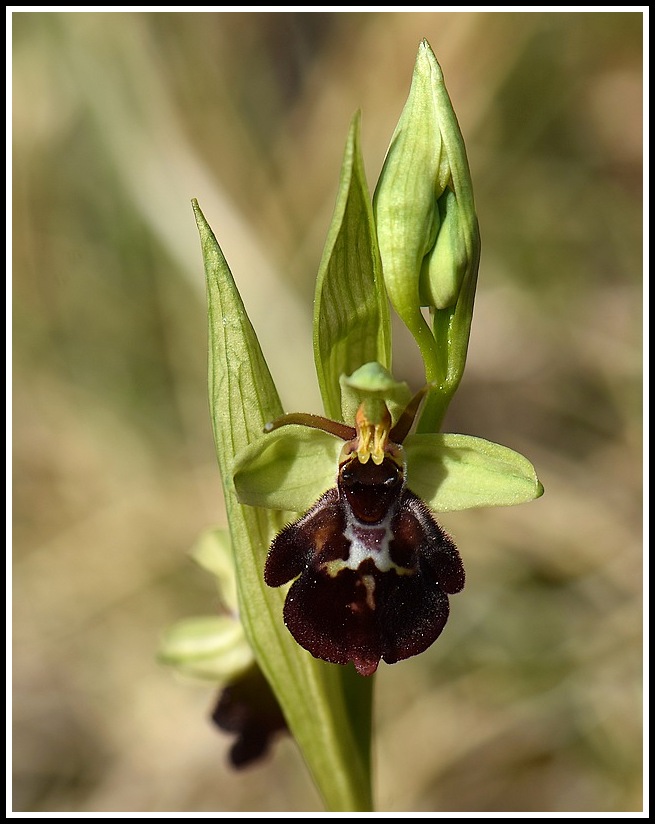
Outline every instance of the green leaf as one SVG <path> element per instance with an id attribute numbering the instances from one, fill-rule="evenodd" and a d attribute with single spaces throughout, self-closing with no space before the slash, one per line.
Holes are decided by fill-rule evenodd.
<path id="1" fill-rule="evenodd" d="M 328 489 L 335 486 L 339 457 L 344 441 L 320 430 L 296 424 L 291 424 L 281 429 L 275 430 L 239 453 L 234 466 L 234 483 L 240 501 L 249 505 L 296 512 L 304 512 Z"/>
<path id="2" fill-rule="evenodd" d="M 337 811 L 359 811 L 371 809 L 370 739 L 363 736 L 370 721 L 351 718 L 352 682 L 342 668 L 315 659 L 296 643 L 282 622 L 284 590 L 266 587 L 262 576 L 265 557 L 271 539 L 281 526 L 281 514 L 239 504 L 232 479 L 236 453 L 260 437 L 266 422 L 281 416 L 282 410 L 272 379 L 228 266 L 218 244 L 196 201 L 193 205 L 199 231 L 207 281 L 209 322 L 209 397 L 216 449 L 224 490 L 226 507 L 237 573 L 239 610 L 245 632 L 259 665 L 277 697 L 288 724 L 329 810 Z M 364 683 L 360 688 L 362 697 L 369 693 L 368 710 L 370 714 L 370 686 Z"/>
<path id="3" fill-rule="evenodd" d="M 506 447 L 472 436 L 452 434 L 416 434 L 408 437 L 405 444 L 408 469 L 407 486 L 435 511 L 451 511 L 484 506 L 507 506 L 528 502 L 543 495 L 543 487 L 537 477 L 533 466 L 525 457 Z"/>
<path id="4" fill-rule="evenodd" d="M 350 374 L 363 364 L 376 361 L 386 367 L 390 366 L 391 336 L 389 310 L 383 279 L 372 208 L 361 155 L 359 136 L 360 117 L 358 113 L 352 120 L 343 161 L 338 195 L 317 278 L 314 317 L 314 351 L 317 375 L 326 415 L 335 420 L 340 420 L 342 414 L 339 379 L 342 374 Z"/>
<path id="5" fill-rule="evenodd" d="M 252 651 L 246 639 L 241 624 L 230 616 L 205 616 L 191 618 L 180 621 L 167 631 L 160 645 L 158 657 L 160 662 L 175 667 L 180 673 L 192 677 L 215 682 L 219 684 L 224 683 L 238 676 L 253 664 L 254 659 Z"/>

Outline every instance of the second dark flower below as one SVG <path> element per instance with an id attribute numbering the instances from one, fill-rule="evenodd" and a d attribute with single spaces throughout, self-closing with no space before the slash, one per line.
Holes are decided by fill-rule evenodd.
<path id="1" fill-rule="evenodd" d="M 280 732 L 288 732 L 286 721 L 271 688 L 258 667 L 254 665 L 221 689 L 218 700 L 212 712 L 211 719 L 217 727 L 225 732 L 235 734 L 236 738 L 230 749 L 229 758 L 231 765 L 238 769 L 248 766 L 265 756 L 275 735 Z"/>

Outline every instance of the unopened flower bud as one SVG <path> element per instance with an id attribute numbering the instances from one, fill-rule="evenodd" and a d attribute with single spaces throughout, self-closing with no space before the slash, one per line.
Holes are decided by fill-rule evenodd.
<path id="1" fill-rule="evenodd" d="M 420 310 L 427 306 L 433 314 L 452 307 L 451 315 L 458 311 L 457 340 L 452 341 L 457 360 L 466 349 L 479 255 L 479 236 L 465 147 L 440 68 L 428 43 L 424 40 L 419 47 L 409 96 L 393 136 L 375 194 L 374 211 L 385 283 L 392 304 L 417 341 L 424 359 L 428 382 L 446 385 L 451 374 L 460 374 L 460 363 L 453 364 L 450 351 L 441 351 L 435 338 L 436 330 L 430 329 Z M 457 306 L 463 293 L 465 305 Z M 462 288 L 465 282 L 474 288 Z"/>

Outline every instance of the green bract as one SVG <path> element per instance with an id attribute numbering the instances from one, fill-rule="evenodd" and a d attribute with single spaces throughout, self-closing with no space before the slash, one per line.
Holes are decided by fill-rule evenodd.
<path id="1" fill-rule="evenodd" d="M 391 335 L 388 302 L 386 296 L 369 192 L 365 177 L 359 137 L 360 117 L 356 115 L 351 125 L 343 161 L 339 191 L 317 278 L 314 311 L 314 351 L 317 376 L 326 414 L 337 420 L 343 412 L 339 379 L 342 374 L 350 374 L 363 364 L 374 360 L 387 367 L 390 362 Z"/>

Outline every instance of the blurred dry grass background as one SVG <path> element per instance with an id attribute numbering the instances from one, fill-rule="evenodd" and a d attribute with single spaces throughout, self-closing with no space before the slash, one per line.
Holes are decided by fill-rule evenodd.
<path id="1" fill-rule="evenodd" d="M 185 555 L 200 530 L 224 519 L 205 395 L 206 339 L 202 263 L 189 200 L 197 197 L 229 260 L 288 410 L 320 410 L 312 373 L 310 326 L 314 279 L 334 201 L 349 119 L 358 107 L 363 111 L 363 149 L 372 189 L 407 93 L 418 42 L 426 36 L 441 63 L 468 147 L 483 238 L 482 264 L 467 374 L 449 415 L 446 431 L 474 433 L 518 449 L 533 461 L 547 490 L 542 500 L 516 509 L 460 512 L 441 519 L 458 541 L 469 576 L 443 637 L 425 655 L 380 671 L 377 681 L 376 785 L 381 811 L 637 811 L 642 809 L 642 562 L 642 15 L 638 13 L 58 13 L 13 13 L 13 713 L 14 811 L 309 811 L 322 809 L 292 741 L 282 740 L 268 761 L 238 775 L 224 765 L 228 742 L 206 721 L 214 691 L 178 682 L 153 659 L 161 630 L 181 617 L 213 611 L 213 584 Z M 417 387 L 422 377 L 414 348 L 399 333 L 394 371 Z"/>

